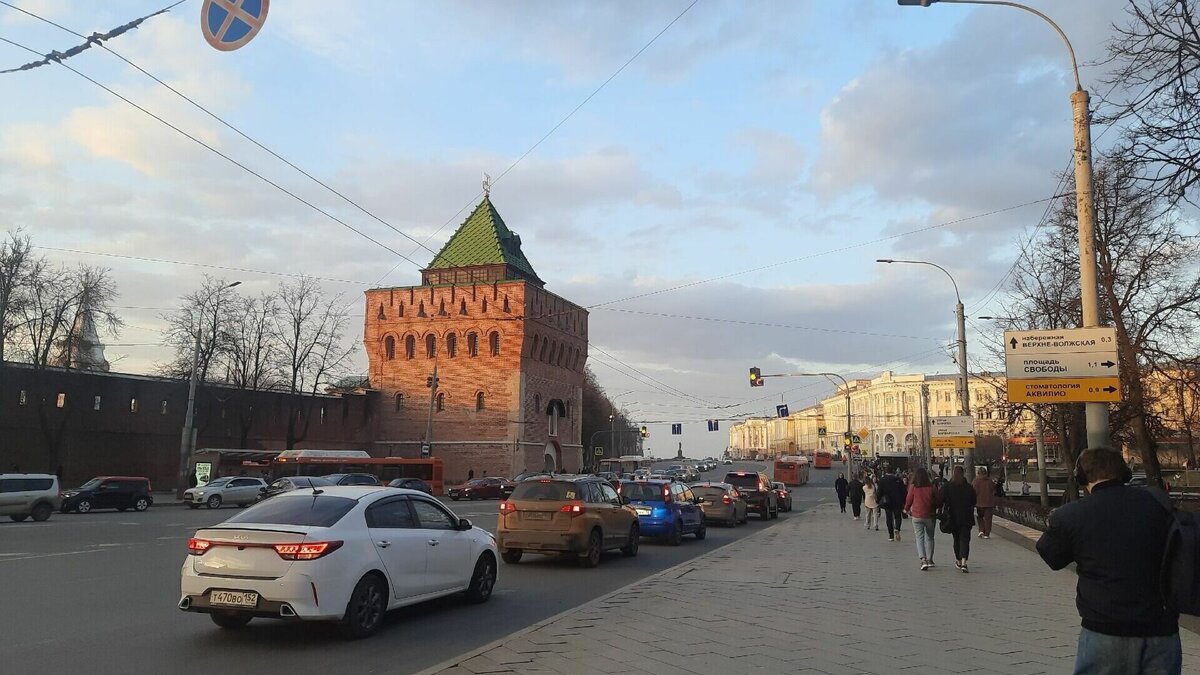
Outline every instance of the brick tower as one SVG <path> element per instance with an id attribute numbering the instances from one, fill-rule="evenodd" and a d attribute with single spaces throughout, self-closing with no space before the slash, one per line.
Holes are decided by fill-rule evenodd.
<path id="1" fill-rule="evenodd" d="M 581 421 L 582 390 L 587 352 L 587 310 L 545 290 L 544 284 L 522 252 L 520 237 L 508 229 L 487 194 L 424 271 L 421 285 L 367 290 L 364 335 L 371 386 L 385 395 L 376 447 L 378 455 L 420 457 L 432 417 L 432 454 L 443 459 L 447 484 L 472 476 L 511 475 L 527 470 L 577 470 L 582 466 Z M 436 368 L 439 377 L 436 398 L 427 383 Z"/>

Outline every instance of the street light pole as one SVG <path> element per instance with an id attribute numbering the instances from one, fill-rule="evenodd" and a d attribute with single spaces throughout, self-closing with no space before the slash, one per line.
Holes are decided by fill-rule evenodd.
<path id="1" fill-rule="evenodd" d="M 1002 0 L 897 0 L 900 6 L 927 6 L 937 2 L 957 4 L 994 5 L 1011 7 L 1031 13 L 1045 21 L 1057 32 L 1069 52 L 1075 84 L 1071 97 L 1073 113 L 1074 159 L 1079 250 L 1082 317 L 1083 327 L 1097 327 L 1101 325 L 1097 264 L 1095 245 L 1095 225 L 1096 213 L 1093 184 L 1092 144 L 1090 124 L 1089 94 L 1082 86 L 1076 55 L 1070 40 L 1060 26 L 1045 14 L 1031 7 L 1019 3 Z M 1108 403 L 1085 403 L 1085 410 L 1088 447 L 1101 447 L 1110 445 Z"/>
<path id="2" fill-rule="evenodd" d="M 955 313 L 957 330 L 957 344 L 960 386 L 959 390 L 960 402 L 960 415 L 970 416 L 969 374 L 967 360 L 967 349 L 965 325 L 965 311 L 957 284 L 953 277 L 943 266 L 927 261 L 887 259 L 879 259 L 875 262 L 891 264 L 895 263 L 925 265 L 937 268 L 947 276 L 953 285 L 956 297 Z M 974 448 L 967 448 L 965 455 L 965 470 L 968 476 L 973 475 L 974 459 Z"/>
<path id="3" fill-rule="evenodd" d="M 235 281 L 227 285 L 213 290 L 197 308 L 197 316 L 195 324 L 195 337 L 188 398 L 184 424 L 181 434 L 180 461 L 176 494 L 177 499 L 182 499 L 184 491 L 188 488 L 188 475 L 194 450 L 193 436 L 194 432 L 194 416 L 195 400 L 198 382 L 198 364 L 204 313 L 209 300 L 217 293 L 240 285 L 241 281 Z"/>

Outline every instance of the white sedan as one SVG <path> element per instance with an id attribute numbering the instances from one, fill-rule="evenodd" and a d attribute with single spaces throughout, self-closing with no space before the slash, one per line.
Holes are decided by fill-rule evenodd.
<path id="1" fill-rule="evenodd" d="M 221 628 L 242 628 L 254 617 L 340 622 L 348 638 L 363 638 L 378 630 L 386 611 L 462 591 L 471 603 L 488 601 L 497 578 L 496 542 L 491 534 L 454 515 L 435 499 L 415 490 L 379 487 L 331 487 L 286 492 L 249 508 L 219 525 L 197 531 L 188 544 L 189 554 L 182 567 L 180 610 L 206 613 Z"/>

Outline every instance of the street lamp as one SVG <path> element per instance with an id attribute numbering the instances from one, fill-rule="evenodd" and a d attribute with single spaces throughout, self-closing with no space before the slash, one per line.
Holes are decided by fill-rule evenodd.
<path id="1" fill-rule="evenodd" d="M 940 270 L 949 278 L 954 288 L 956 299 L 955 313 L 957 328 L 958 357 L 961 385 L 960 392 L 960 414 L 965 416 L 970 415 L 969 378 L 967 359 L 967 347 L 965 327 L 965 312 L 957 284 L 952 275 L 943 267 L 932 262 L 913 260 L 879 259 L 875 262 L 890 264 L 911 264 L 931 266 Z M 974 461 L 974 449 L 968 447 L 965 459 L 965 469 L 968 476 L 973 472 Z"/>
<path id="2" fill-rule="evenodd" d="M 899 5 L 927 7 L 936 2 L 959 4 L 994 5 L 1012 7 L 1034 14 L 1050 25 L 1058 34 L 1066 46 L 1070 56 L 1075 83 L 1075 89 L 1071 96 L 1074 126 L 1074 150 L 1079 251 L 1082 316 L 1083 327 L 1100 327 L 1099 293 L 1097 279 L 1097 263 L 1095 247 L 1095 224 L 1096 212 L 1093 187 L 1092 144 L 1090 123 L 1089 94 L 1082 86 L 1075 52 L 1069 39 L 1060 26 L 1042 12 L 1023 4 L 1001 0 L 897 0 Z M 1109 429 L 1109 411 L 1107 403 L 1085 403 L 1085 411 L 1088 447 L 1110 446 Z"/>
<path id="3" fill-rule="evenodd" d="M 188 474 L 194 449 L 193 444 L 194 414 L 195 398 L 197 387 L 199 351 L 200 353 L 203 317 L 206 306 L 213 296 L 220 292 L 240 285 L 242 281 L 235 281 L 225 286 L 214 289 L 208 295 L 198 306 L 195 327 L 195 337 L 192 366 L 190 378 L 188 402 L 183 429 L 181 434 L 180 463 L 176 495 L 180 500 L 188 486 Z"/>

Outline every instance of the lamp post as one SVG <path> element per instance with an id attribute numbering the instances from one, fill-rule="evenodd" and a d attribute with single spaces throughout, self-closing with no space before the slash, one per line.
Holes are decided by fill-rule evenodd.
<path id="1" fill-rule="evenodd" d="M 1082 314 L 1083 327 L 1100 327 L 1100 317 L 1097 263 L 1095 244 L 1095 224 L 1096 214 L 1093 185 L 1092 146 L 1090 121 L 1089 94 L 1082 86 L 1076 55 L 1070 40 L 1060 26 L 1042 12 L 1020 3 L 1003 0 L 897 0 L 899 5 L 927 7 L 936 2 L 964 4 L 1007 6 L 1031 13 L 1042 19 L 1054 29 L 1067 47 L 1070 57 L 1075 83 L 1071 98 L 1073 113 L 1074 152 Z M 1109 423 L 1109 409 L 1107 403 L 1085 403 L 1085 410 L 1088 447 L 1110 446 Z"/>
<path id="2" fill-rule="evenodd" d="M 188 399 L 184 425 L 181 433 L 180 462 L 176 494 L 177 498 L 182 499 L 184 491 L 188 488 L 188 474 L 194 449 L 193 444 L 194 412 L 198 375 L 198 362 L 201 345 L 201 336 L 204 312 L 208 303 L 213 296 L 223 291 L 240 285 L 241 281 L 235 281 L 227 285 L 212 290 L 206 298 L 198 306 L 195 327 L 195 338 Z"/>
<path id="3" fill-rule="evenodd" d="M 967 347 L 965 327 L 965 312 L 957 284 L 953 277 L 944 267 L 928 261 L 885 259 L 879 259 L 875 262 L 890 264 L 911 264 L 931 266 L 943 272 L 949 279 L 953 285 L 956 297 L 955 313 L 957 328 L 957 338 L 960 385 L 960 415 L 970 416 L 969 377 L 967 359 Z M 972 475 L 974 463 L 974 448 L 968 448 L 965 457 L 965 470 L 968 476 Z"/>

